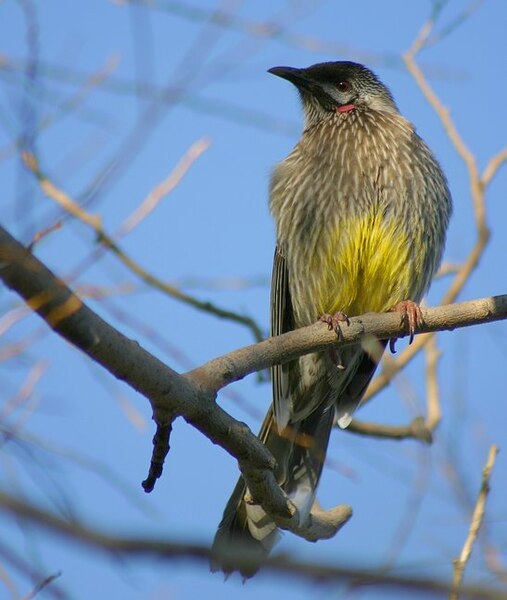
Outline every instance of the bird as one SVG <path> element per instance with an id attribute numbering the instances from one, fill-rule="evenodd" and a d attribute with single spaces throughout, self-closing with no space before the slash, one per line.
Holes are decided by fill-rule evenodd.
<path id="1" fill-rule="evenodd" d="M 301 138 L 289 155 L 274 168 L 270 181 L 269 206 L 276 225 L 276 243 L 271 286 L 271 336 L 275 336 L 322 320 L 339 332 L 350 317 L 370 312 L 399 311 L 413 338 L 415 328 L 423 322 L 419 305 L 441 261 L 453 203 L 446 178 L 435 156 L 416 131 L 414 125 L 401 115 L 390 90 L 368 67 L 351 61 L 323 62 L 306 68 L 272 67 L 268 72 L 293 84 L 299 93 L 305 118 Z M 348 427 L 382 356 L 386 343 L 358 344 L 335 350 L 313 353 L 272 368 L 273 399 L 258 436 L 275 457 L 277 482 L 298 510 L 302 524 L 308 516 L 315 501 L 331 431 L 336 422 L 341 429 Z M 226 507 L 212 546 L 211 568 L 229 573 L 238 570 L 246 579 L 258 570 L 281 534 L 274 521 L 259 504 L 252 504 L 244 480 L 240 478 Z"/>

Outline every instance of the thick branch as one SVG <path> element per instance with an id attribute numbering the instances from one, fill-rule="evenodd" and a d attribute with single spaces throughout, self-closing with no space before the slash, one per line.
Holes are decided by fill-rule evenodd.
<path id="1" fill-rule="evenodd" d="M 380 339 L 402 338 L 408 335 L 397 312 L 380 314 L 371 313 L 349 319 L 349 325 L 341 328 L 340 342 L 337 342 L 335 331 L 330 331 L 320 322 L 274 338 L 270 338 L 258 344 L 245 347 L 213 360 L 188 373 L 207 387 L 217 390 L 249 374 L 281 362 L 286 362 L 304 354 L 327 349 L 333 346 L 357 344 L 366 339 L 374 337 Z M 416 330 L 417 334 L 448 330 L 500 320 L 507 319 L 507 295 L 503 295 L 423 309 L 424 324 Z"/>
<path id="2" fill-rule="evenodd" d="M 150 401 L 156 422 L 163 425 L 170 423 L 176 416 L 182 416 L 214 443 L 218 444 L 238 460 L 241 470 L 254 501 L 262 503 L 264 509 L 286 528 L 305 538 L 304 527 L 299 526 L 295 508 L 276 483 L 273 473 L 274 458 L 246 425 L 235 420 L 215 402 L 217 391 L 230 383 L 256 371 L 316 350 L 323 350 L 337 344 L 336 334 L 320 323 L 238 350 L 216 359 L 185 375 L 179 375 L 134 341 L 127 338 L 91 310 L 68 287 L 4 230 L 0 227 L 0 277 L 6 285 L 22 296 L 31 308 L 39 314 L 53 330 L 80 349 L 114 375 L 141 393 Z M 418 332 L 432 332 L 507 318 L 507 295 L 429 309 L 423 312 L 425 323 Z M 342 344 L 350 344 L 374 337 L 384 339 L 406 335 L 397 313 L 371 314 L 350 319 L 350 325 L 342 328 Z M 332 510 L 348 512 L 347 506 Z M 334 518 L 330 511 L 328 522 L 332 522 Z"/>
<path id="3" fill-rule="evenodd" d="M 53 330 L 81 350 L 111 373 L 145 396 L 150 401 L 157 424 L 167 424 L 180 414 L 214 443 L 219 444 L 239 461 L 244 476 L 254 497 L 263 499 L 263 504 L 270 513 L 288 518 L 292 513 L 285 496 L 278 486 L 273 475 L 274 459 L 264 446 L 246 425 L 235 420 L 215 403 L 215 392 L 209 388 L 202 388 L 192 378 L 179 375 L 134 341 L 121 334 L 90 309 L 59 279 L 4 230 L 0 226 L 0 277 L 6 285 L 23 297 L 29 306 L 40 315 Z"/>

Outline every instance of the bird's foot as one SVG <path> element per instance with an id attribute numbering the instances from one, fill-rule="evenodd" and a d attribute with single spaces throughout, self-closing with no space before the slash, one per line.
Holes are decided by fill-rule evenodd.
<path id="1" fill-rule="evenodd" d="M 340 324 L 345 322 L 349 326 L 350 321 L 347 315 L 340 311 L 332 315 L 326 314 L 322 315 L 319 320 L 327 324 L 329 330 L 334 330 L 337 336 L 339 341 L 343 341 L 343 336 Z M 338 369 L 342 370 L 346 369 L 343 363 L 340 351 L 337 349 L 333 349 L 329 351 L 331 359 Z"/>
<path id="2" fill-rule="evenodd" d="M 422 326 L 424 322 L 422 312 L 418 303 L 411 300 L 405 300 L 398 303 L 391 309 L 393 312 L 397 312 L 401 314 L 401 323 L 407 327 L 409 332 L 409 343 L 410 345 L 413 341 L 416 328 Z M 398 338 L 391 338 L 389 341 L 389 346 L 392 353 L 396 353 L 395 344 Z"/>
<path id="3" fill-rule="evenodd" d="M 345 322 L 348 326 L 350 323 L 349 317 L 344 313 L 339 311 L 332 315 L 328 314 L 322 315 L 319 320 L 327 324 L 329 330 L 334 330 L 340 341 L 342 340 L 343 336 L 341 330 L 340 324 Z"/>

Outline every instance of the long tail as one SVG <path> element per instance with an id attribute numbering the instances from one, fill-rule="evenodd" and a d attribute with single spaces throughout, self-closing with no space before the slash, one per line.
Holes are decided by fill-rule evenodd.
<path id="1" fill-rule="evenodd" d="M 276 474 L 280 486 L 297 506 L 303 519 L 312 507 L 324 462 L 334 417 L 334 407 L 320 405 L 311 415 L 298 422 L 290 423 L 279 433 L 274 420 L 272 408 L 268 411 L 258 436 L 271 452 L 278 463 Z M 212 547 L 211 570 L 216 571 L 221 570 L 227 573 L 238 571 L 245 577 L 250 577 L 256 573 L 278 538 L 279 532 L 275 524 L 259 505 L 247 505 L 244 500 L 246 489 L 244 481 L 240 478 L 227 504 Z"/>

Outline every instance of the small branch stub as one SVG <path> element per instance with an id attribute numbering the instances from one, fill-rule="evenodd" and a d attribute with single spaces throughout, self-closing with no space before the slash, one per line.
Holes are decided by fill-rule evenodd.
<path id="1" fill-rule="evenodd" d="M 153 449 L 149 472 L 147 477 L 142 483 L 142 487 L 146 493 L 150 493 L 154 488 L 157 479 L 160 478 L 163 472 L 163 467 L 165 459 L 170 449 L 170 445 L 169 442 L 172 429 L 172 423 L 170 422 L 164 425 L 157 424 L 156 432 L 153 438 Z"/>

